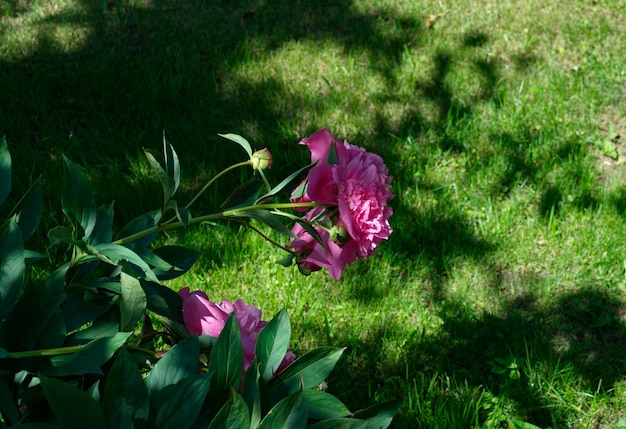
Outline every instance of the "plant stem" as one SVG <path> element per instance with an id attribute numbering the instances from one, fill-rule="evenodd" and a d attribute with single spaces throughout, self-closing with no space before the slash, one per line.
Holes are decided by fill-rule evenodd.
<path id="1" fill-rule="evenodd" d="M 217 213 L 192 218 L 189 225 L 237 216 L 239 213 L 252 210 L 264 210 L 286 208 L 316 207 L 325 205 L 320 203 L 310 202 L 305 202 L 301 203 L 283 203 L 257 204 L 245 207 L 236 208 Z M 184 226 L 181 221 L 170 223 L 165 223 L 145 230 L 112 242 L 112 244 L 125 244 L 153 234 L 165 231 L 179 228 Z"/>
<path id="2" fill-rule="evenodd" d="M 232 165 L 223 170 L 211 179 L 194 197 L 194 198 L 184 207 L 188 209 L 209 187 L 212 184 L 219 178 L 228 172 L 236 168 L 248 165 L 252 165 L 252 160 L 246 160 L 248 161 L 243 161 Z"/>
<path id="3" fill-rule="evenodd" d="M 4 357 L 7 358 L 16 359 L 33 357 L 52 356 L 62 355 L 75 353 L 85 346 L 83 345 L 73 346 L 56 348 L 35 350 L 19 352 L 15 352 L 9 353 Z"/>

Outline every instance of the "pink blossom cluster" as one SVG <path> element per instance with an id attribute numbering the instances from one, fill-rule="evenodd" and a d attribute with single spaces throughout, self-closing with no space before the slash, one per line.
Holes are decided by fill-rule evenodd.
<path id="1" fill-rule="evenodd" d="M 256 341 L 261 330 L 267 325 L 266 321 L 261 320 L 262 314 L 260 309 L 252 305 L 247 305 L 240 299 L 236 300 L 234 304 L 228 300 L 224 300 L 219 304 L 211 302 L 203 291 L 190 292 L 190 288 L 186 287 L 178 292 L 183 299 L 182 313 L 185 326 L 192 335 L 207 335 L 217 338 L 220 334 L 230 316 L 234 311 L 240 328 L 244 359 L 244 373 L 254 361 Z M 276 373 L 280 372 L 295 360 L 295 355 L 288 350 L 281 364 L 277 369 Z"/>
<path id="2" fill-rule="evenodd" d="M 314 202 L 328 205 L 313 208 L 303 217 L 313 223 L 325 246 L 321 245 L 301 224 L 297 223 L 291 231 L 298 237 L 293 239 L 289 247 L 295 251 L 300 269 L 305 272 L 327 268 L 331 277 L 336 280 L 340 278 L 344 268 L 358 258 L 363 259 L 372 255 L 380 242 L 388 238 L 392 232 L 389 220 L 393 209 L 387 204 L 394 196 L 390 193 L 391 178 L 381 157 L 345 141 L 341 142 L 325 128 L 300 141 L 311 150 L 311 162 L 316 164 L 309 172 L 305 182 L 292 193 L 292 202 Z"/>

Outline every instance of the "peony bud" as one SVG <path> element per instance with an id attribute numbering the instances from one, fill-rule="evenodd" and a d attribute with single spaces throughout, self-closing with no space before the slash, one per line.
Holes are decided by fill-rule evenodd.
<path id="1" fill-rule="evenodd" d="M 340 225 L 335 225 L 330 229 L 329 234 L 330 239 L 335 243 L 341 245 L 347 242 L 349 238 L 349 235 L 345 227 Z"/>
<path id="2" fill-rule="evenodd" d="M 258 169 L 264 170 L 271 167 L 272 163 L 272 156 L 268 149 L 264 148 L 265 149 L 258 150 L 252 155 L 251 159 L 253 168 Z"/>

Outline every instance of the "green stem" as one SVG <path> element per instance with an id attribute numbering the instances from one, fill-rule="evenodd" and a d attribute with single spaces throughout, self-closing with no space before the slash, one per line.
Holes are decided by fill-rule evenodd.
<path id="1" fill-rule="evenodd" d="M 192 218 L 189 224 L 198 224 L 203 222 L 210 221 L 232 217 L 242 212 L 254 210 L 289 208 L 300 208 L 326 206 L 323 204 L 312 202 L 304 203 L 283 203 L 257 204 L 245 207 L 236 208 L 217 213 Z M 125 244 L 153 234 L 182 227 L 183 223 L 179 221 L 171 223 L 163 224 L 145 230 L 112 242 L 112 244 Z"/>
<path id="2" fill-rule="evenodd" d="M 251 160 L 241 162 L 237 163 L 223 170 L 211 179 L 195 196 L 195 197 L 184 207 L 188 209 L 209 187 L 212 184 L 219 178 L 228 172 L 236 168 L 248 165 L 253 165 Z"/>
<path id="3" fill-rule="evenodd" d="M 52 356 L 71 354 L 78 352 L 85 345 L 79 345 L 75 346 L 56 348 L 35 350 L 19 352 L 14 352 L 10 353 L 4 358 L 9 358 L 16 359 L 33 357 Z"/>

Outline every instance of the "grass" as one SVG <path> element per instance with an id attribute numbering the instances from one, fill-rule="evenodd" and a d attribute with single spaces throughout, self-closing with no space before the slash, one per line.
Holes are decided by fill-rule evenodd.
<path id="1" fill-rule="evenodd" d="M 280 179 L 308 159 L 298 140 L 321 127 L 383 156 L 394 177 L 394 233 L 374 257 L 349 267 L 340 282 L 332 282 L 323 272 L 307 277 L 273 263 L 281 254 L 256 235 L 232 225 L 205 226 L 168 239 L 202 250 L 204 255 L 192 273 L 171 285 L 205 289 L 215 300 L 240 297 L 263 308 L 268 317 L 285 306 L 294 329 L 292 347 L 298 354 L 325 343 L 348 348 L 327 386 L 352 409 L 396 397 L 406 398 L 393 427 L 505 427 L 513 418 L 544 428 L 616 428 L 626 426 L 626 283 L 624 263 L 626 236 L 626 145 L 625 6 L 613 1 L 474 2 L 355 0 L 308 2 L 130 0 L 92 1 L 0 0 L 0 133 L 6 135 L 17 169 L 16 188 L 23 189 L 42 171 L 50 213 L 45 225 L 60 221 L 58 196 L 62 153 L 86 167 L 100 202 L 115 201 L 117 226 L 158 205 L 161 197 L 141 153 L 141 147 L 159 147 L 163 130 L 180 155 L 184 178 L 180 200 L 189 199 L 211 176 L 243 155 L 215 134 L 233 131 L 274 152 L 273 178 Z M 242 177 L 229 175 L 196 210 L 210 210 Z"/>

